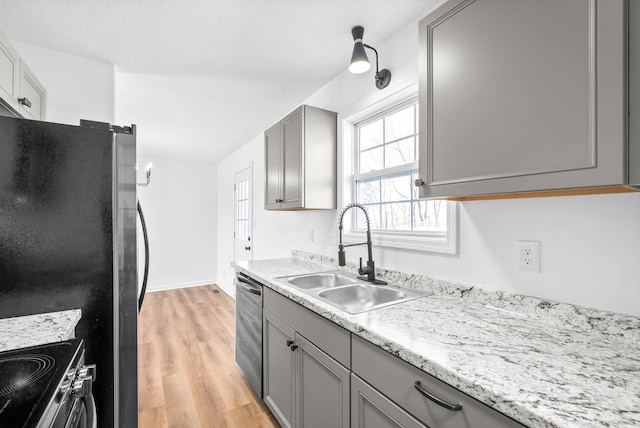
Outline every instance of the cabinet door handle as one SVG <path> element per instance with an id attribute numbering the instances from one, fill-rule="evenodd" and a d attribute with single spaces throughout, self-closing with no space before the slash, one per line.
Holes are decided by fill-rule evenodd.
<path id="1" fill-rule="evenodd" d="M 422 387 L 420 381 L 415 381 L 414 387 L 419 393 L 428 399 L 437 404 L 445 408 L 450 411 L 458 411 L 462 410 L 462 404 L 451 404 L 437 397 L 426 390 Z"/>
<path id="2" fill-rule="evenodd" d="M 29 98 L 24 97 L 23 98 L 19 98 L 18 101 L 20 104 L 26 106 L 27 108 L 31 108 L 32 106 L 32 104 L 30 100 L 27 99 Z"/>
<path id="3" fill-rule="evenodd" d="M 251 247 L 249 246 L 247 246 L 243 249 L 245 249 L 245 251 L 250 251 Z"/>
<path id="4" fill-rule="evenodd" d="M 295 351 L 298 347 L 298 345 L 291 345 L 290 347 L 291 351 Z"/>
<path id="5" fill-rule="evenodd" d="M 286 342 L 286 346 L 289 347 L 292 345 L 293 345 L 294 341 L 292 340 L 287 340 Z"/>

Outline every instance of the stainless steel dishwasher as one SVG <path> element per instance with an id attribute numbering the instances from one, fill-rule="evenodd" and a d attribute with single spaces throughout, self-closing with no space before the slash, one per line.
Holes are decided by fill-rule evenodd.
<path id="1" fill-rule="evenodd" d="M 251 278 L 241 273 L 236 274 L 236 323 L 235 358 L 238 365 L 259 397 L 263 398 L 262 383 L 262 333 L 263 299 L 263 285 Z"/>

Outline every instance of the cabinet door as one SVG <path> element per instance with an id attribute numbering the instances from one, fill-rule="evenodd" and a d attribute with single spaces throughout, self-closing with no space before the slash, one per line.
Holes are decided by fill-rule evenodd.
<path id="1" fill-rule="evenodd" d="M 428 428 L 398 406 L 362 380 L 354 374 L 351 375 L 351 428 Z"/>
<path id="2" fill-rule="evenodd" d="M 627 183 L 625 163 L 625 47 L 624 0 L 450 0 L 420 22 L 420 175 L 427 185 L 421 187 L 421 197 L 462 196 L 619 185 Z"/>
<path id="3" fill-rule="evenodd" d="M 20 79 L 19 111 L 22 116 L 28 119 L 41 120 L 45 120 L 45 111 L 46 93 L 42 85 L 22 60 L 21 62 L 21 81 Z"/>
<path id="4" fill-rule="evenodd" d="M 294 419 L 294 352 L 289 345 L 294 343 L 295 335 L 294 330 L 268 311 L 264 309 L 263 314 L 263 381 L 264 401 L 278 421 L 282 427 L 292 427 Z"/>
<path id="5" fill-rule="evenodd" d="M 19 107 L 17 100 L 18 96 L 19 88 L 20 59 L 17 53 L 12 47 L 7 39 L 0 33 L 0 97 L 5 104 L 17 111 Z"/>
<path id="6" fill-rule="evenodd" d="M 349 371 L 322 351 L 301 336 L 296 333 L 297 357 L 297 382 L 296 397 L 297 427 L 303 428 L 324 428 L 328 427 L 341 428 L 349 428 L 350 401 L 349 386 Z"/>
<path id="7" fill-rule="evenodd" d="M 282 195 L 283 202 L 281 208 L 287 209 L 304 207 L 303 183 L 304 165 L 303 159 L 304 141 L 303 129 L 304 119 L 304 107 L 300 107 L 285 117 L 282 121 L 282 146 L 283 172 Z"/>
<path id="8" fill-rule="evenodd" d="M 280 207 L 282 174 L 281 157 L 281 129 L 280 122 L 265 131 L 265 209 L 277 209 Z"/>

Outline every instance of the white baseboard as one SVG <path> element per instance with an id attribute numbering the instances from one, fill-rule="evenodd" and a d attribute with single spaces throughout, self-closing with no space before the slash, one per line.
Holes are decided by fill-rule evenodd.
<path id="1" fill-rule="evenodd" d="M 179 283 L 159 285 L 149 285 L 145 291 L 151 293 L 153 292 L 169 290 L 183 288 L 195 287 L 200 286 L 216 284 L 217 285 L 215 280 L 211 279 L 212 280 L 206 280 L 191 282 L 183 283 Z"/>

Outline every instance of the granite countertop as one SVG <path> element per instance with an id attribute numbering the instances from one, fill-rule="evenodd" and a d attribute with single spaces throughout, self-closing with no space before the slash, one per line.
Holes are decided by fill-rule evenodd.
<path id="1" fill-rule="evenodd" d="M 74 331 L 77 324 L 81 317 L 81 309 L 17 317 L 0 319 L 0 352 L 15 349 L 66 340 L 74 337 Z"/>
<path id="2" fill-rule="evenodd" d="M 306 294 L 278 279 L 283 276 L 302 274 L 337 269 L 332 259 L 295 252 L 293 258 L 236 263 L 236 269 L 258 279 L 268 287 L 297 302 L 339 325 L 529 427 L 585 428 L 590 427 L 640 427 L 640 318 L 586 308 L 436 279 L 423 275 L 411 275 L 380 269 L 380 277 L 396 284 L 433 291 L 435 295 L 355 315 L 351 315 Z"/>

